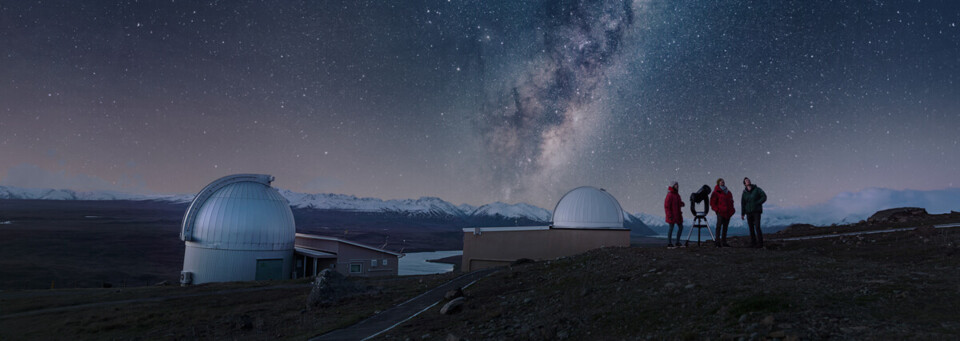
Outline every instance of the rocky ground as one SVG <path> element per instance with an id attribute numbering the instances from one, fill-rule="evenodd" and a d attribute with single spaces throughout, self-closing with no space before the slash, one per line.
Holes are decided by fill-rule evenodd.
<path id="1" fill-rule="evenodd" d="M 382 336 L 387 340 L 456 339 L 466 340 L 746 339 L 957 339 L 960 335 L 960 228 L 934 229 L 933 224 L 959 221 L 957 214 L 933 216 L 924 215 L 904 221 L 864 222 L 855 226 L 821 227 L 815 233 L 830 234 L 871 228 L 921 227 L 912 231 L 778 243 L 774 238 L 814 233 L 801 228 L 767 236 L 766 249 L 747 248 L 748 237 L 734 238 L 732 248 L 692 247 L 677 249 L 655 248 L 607 248 L 557 260 L 518 264 L 504 269 L 464 290 L 465 302 L 455 314 L 440 314 L 441 304 Z"/>

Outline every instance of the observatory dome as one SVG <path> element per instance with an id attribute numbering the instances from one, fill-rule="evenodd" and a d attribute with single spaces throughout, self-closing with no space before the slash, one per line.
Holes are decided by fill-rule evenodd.
<path id="1" fill-rule="evenodd" d="M 553 215 L 553 228 L 606 229 L 623 229 L 623 211 L 618 201 L 610 194 L 604 190 L 588 186 L 584 186 L 573 189 L 562 197 L 556 205 Z"/>
<path id="2" fill-rule="evenodd" d="M 238 174 L 217 179 L 199 192 L 185 214 L 182 226 L 181 238 L 186 244 L 183 272 L 188 273 L 187 283 L 197 283 L 262 279 L 280 279 L 290 272 L 296 231 L 293 215 L 287 200 L 271 187 L 273 176 L 256 174 Z"/>

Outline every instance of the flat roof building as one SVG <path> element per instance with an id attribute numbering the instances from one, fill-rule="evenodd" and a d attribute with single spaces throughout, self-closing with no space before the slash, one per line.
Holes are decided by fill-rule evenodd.
<path id="1" fill-rule="evenodd" d="M 348 276 L 376 277 L 381 276 L 393 276 L 398 275 L 398 261 L 403 254 L 334 237 L 297 233 L 295 243 L 295 255 L 296 261 L 294 277 L 307 277 L 314 276 L 324 269 L 329 268 Z"/>
<path id="2" fill-rule="evenodd" d="M 618 201 L 610 194 L 604 190 L 593 187 L 586 186 L 573 189 L 560 199 L 555 208 L 551 226 L 515 227 L 488 227 L 464 228 L 462 267 L 462 271 L 466 272 L 489 267 L 505 265 L 520 259 L 545 260 L 578 254 L 593 249 L 603 247 L 628 247 L 630 230 L 623 227 L 623 211 Z"/>

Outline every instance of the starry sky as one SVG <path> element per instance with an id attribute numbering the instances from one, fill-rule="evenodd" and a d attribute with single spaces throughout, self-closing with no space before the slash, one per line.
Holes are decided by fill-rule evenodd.
<path id="1" fill-rule="evenodd" d="M 551 209 L 564 192 L 584 184 L 608 189 L 629 212 L 661 213 L 666 184 L 677 179 L 684 194 L 723 176 L 735 192 L 746 175 L 767 192 L 771 204 L 788 207 L 821 203 L 841 193 L 873 188 L 930 190 L 960 187 L 960 3 L 952 0 L 874 1 L 518 1 L 217 1 L 7 1 L 0 6 L 0 185 L 155 193 L 194 193 L 217 177 L 234 173 L 266 173 L 276 176 L 275 186 L 301 192 L 340 193 L 389 199 L 437 196 L 453 203 L 525 202 Z"/>

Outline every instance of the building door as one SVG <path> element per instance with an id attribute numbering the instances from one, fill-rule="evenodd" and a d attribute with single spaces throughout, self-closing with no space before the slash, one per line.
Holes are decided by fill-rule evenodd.
<path id="1" fill-rule="evenodd" d="M 275 280 L 283 278 L 283 259 L 258 259 L 257 262 L 256 275 L 255 280 Z"/>

